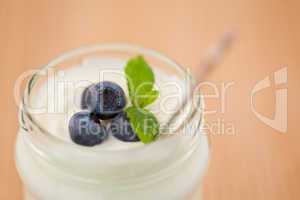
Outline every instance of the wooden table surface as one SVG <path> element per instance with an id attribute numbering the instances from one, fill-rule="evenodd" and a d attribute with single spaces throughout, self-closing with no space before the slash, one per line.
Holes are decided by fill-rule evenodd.
<path id="1" fill-rule="evenodd" d="M 222 83 L 234 83 L 227 91 L 224 99 L 207 99 L 207 108 L 217 113 L 207 114 L 207 123 L 212 125 L 219 121 L 226 126 L 234 125 L 235 134 L 217 134 L 215 130 L 210 131 L 211 143 L 211 159 L 203 191 L 206 200 L 300 200 L 300 136 L 297 125 L 300 113 L 299 105 L 300 67 L 300 32 L 299 1 L 285 0 L 239 0 L 219 1 L 187 0 L 183 1 L 171 0 L 126 1 L 78 0 L 0 0 L 0 85 L 1 91 L 0 106 L 1 110 L 0 121 L 2 131 L 0 137 L 0 199 L 17 200 L 21 199 L 21 185 L 15 169 L 13 153 L 15 137 L 18 129 L 17 108 L 13 95 L 13 87 L 16 79 L 23 72 L 29 69 L 37 68 L 62 52 L 84 45 L 107 42 L 124 42 L 137 44 L 163 52 L 187 67 L 195 68 L 206 48 L 215 41 L 225 30 L 233 30 L 239 34 L 235 45 L 224 61 L 208 78 L 222 93 Z M 250 103 L 251 90 L 257 82 L 283 67 L 288 67 L 288 131 L 282 134 L 266 125 L 257 118 L 251 110 Z M 256 95 L 256 110 L 271 118 L 275 112 L 275 91 L 277 87 L 273 85 Z M 212 88 L 203 88 L 204 93 L 210 93 Z"/>

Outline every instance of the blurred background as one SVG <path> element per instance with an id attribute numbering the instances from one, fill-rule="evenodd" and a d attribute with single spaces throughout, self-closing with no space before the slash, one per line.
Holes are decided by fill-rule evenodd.
<path id="1" fill-rule="evenodd" d="M 17 106 L 13 97 L 13 87 L 15 81 L 21 73 L 29 69 L 34 69 L 46 63 L 51 59 L 64 52 L 83 45 L 112 42 L 123 42 L 137 44 L 163 52 L 184 66 L 194 69 L 198 66 L 201 57 L 209 46 L 218 40 L 222 33 L 232 29 L 239 35 L 233 47 L 217 69 L 212 72 L 207 79 L 216 85 L 219 92 L 223 92 L 222 85 L 228 83 L 232 85 L 226 91 L 223 99 L 213 98 L 206 99 L 207 109 L 216 111 L 206 115 L 207 123 L 212 125 L 219 122 L 225 126 L 234 126 L 233 134 L 223 134 L 213 129 L 208 130 L 211 140 L 211 159 L 203 190 L 204 200 L 285 200 L 300 200 L 300 136 L 297 125 L 300 113 L 299 104 L 300 98 L 300 19 L 299 14 L 300 2 L 295 0 L 230 0 L 226 1 L 180 0 L 131 0 L 125 1 L 83 0 L 0 0 L 0 89 L 1 93 L 0 104 L 0 123 L 2 131 L 0 137 L 0 199 L 21 200 L 21 184 L 14 165 L 14 141 L 18 129 Z M 287 131 L 281 133 L 258 119 L 251 109 L 250 99 L 253 86 L 269 75 L 272 85 L 255 95 L 255 110 L 269 118 L 274 118 L 276 101 L 275 94 L 278 89 L 288 88 L 288 105 Z M 278 86 L 273 83 L 273 73 L 287 66 L 288 83 Z M 208 87 L 203 87 L 203 94 L 210 94 L 215 91 Z"/>

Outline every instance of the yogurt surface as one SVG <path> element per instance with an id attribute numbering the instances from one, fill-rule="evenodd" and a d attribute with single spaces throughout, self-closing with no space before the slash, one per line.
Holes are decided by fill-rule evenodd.
<path id="1" fill-rule="evenodd" d="M 68 126 L 69 120 L 73 114 L 81 110 L 80 105 L 82 92 L 89 85 L 103 81 L 111 81 L 120 85 L 123 89 L 127 97 L 127 105 L 131 105 L 128 96 L 127 84 L 124 72 L 126 61 L 115 59 L 104 59 L 90 58 L 83 61 L 81 65 L 72 68 L 57 72 L 55 72 L 41 88 L 34 101 L 35 107 L 51 107 L 52 111 L 34 115 L 40 125 L 46 128 L 49 132 L 65 141 L 70 141 Z M 183 81 L 174 76 L 170 76 L 156 69 L 154 72 L 156 80 L 155 86 L 160 93 L 160 95 L 154 103 L 146 107 L 148 109 L 156 116 L 160 124 L 165 124 L 180 105 L 184 96 L 185 87 Z M 132 148 L 143 145 L 141 142 L 123 142 L 118 140 L 113 137 L 109 137 L 109 139 L 100 145 L 92 147 L 110 150 L 117 150 L 127 148 Z"/>

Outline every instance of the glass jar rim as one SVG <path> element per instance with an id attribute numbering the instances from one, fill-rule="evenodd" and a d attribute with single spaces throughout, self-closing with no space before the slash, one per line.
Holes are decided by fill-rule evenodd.
<path id="1" fill-rule="evenodd" d="M 72 50 L 62 54 L 52 60 L 47 64 L 41 67 L 40 70 L 45 70 L 54 67 L 61 62 L 65 60 L 73 58 L 82 54 L 97 51 L 104 51 L 108 50 L 111 51 L 118 50 L 116 51 L 133 52 L 139 52 L 140 54 L 155 57 L 178 69 L 182 72 L 189 77 L 188 87 L 189 89 L 188 94 L 193 94 L 192 86 L 195 82 L 193 77 L 186 68 L 180 65 L 175 61 L 167 56 L 155 50 L 135 45 L 128 44 L 122 43 L 110 43 L 112 44 L 107 44 L 91 45 L 78 48 Z M 22 99 L 21 120 L 22 124 L 24 124 L 24 116 L 29 121 L 29 125 L 35 127 L 44 134 L 52 140 L 61 140 L 60 138 L 56 137 L 46 128 L 40 125 L 33 115 L 27 110 L 27 105 L 29 105 L 30 99 L 30 92 L 34 85 L 38 76 L 37 72 L 31 76 L 29 80 L 26 85 Z M 29 129 L 25 126 L 21 126 L 26 130 Z M 193 98 L 193 95 L 188 95 L 192 98 Z"/>

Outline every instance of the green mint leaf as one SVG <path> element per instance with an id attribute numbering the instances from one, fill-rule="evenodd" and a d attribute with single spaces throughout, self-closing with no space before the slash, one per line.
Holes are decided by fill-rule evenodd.
<path id="1" fill-rule="evenodd" d="M 146 144 L 151 142 L 155 140 L 157 135 L 159 134 L 159 124 L 155 116 L 149 111 L 148 110 L 135 107 L 131 106 L 133 107 L 128 107 L 126 110 L 127 115 L 130 121 L 132 127 L 135 132 L 138 136 L 141 141 Z"/>
<path id="2" fill-rule="evenodd" d="M 155 80 L 154 74 L 151 68 L 141 55 L 131 59 L 127 62 L 125 69 L 125 71 L 130 98 L 132 105 L 142 108 L 154 102 L 159 95 L 159 92 L 154 90 L 153 89 L 154 84 Z"/>
<path id="3" fill-rule="evenodd" d="M 147 94 L 144 96 L 140 96 L 138 97 L 139 99 L 140 104 L 139 104 L 142 108 L 152 103 L 158 98 L 159 94 L 160 93 L 156 90 L 153 90 L 151 91 Z"/>

